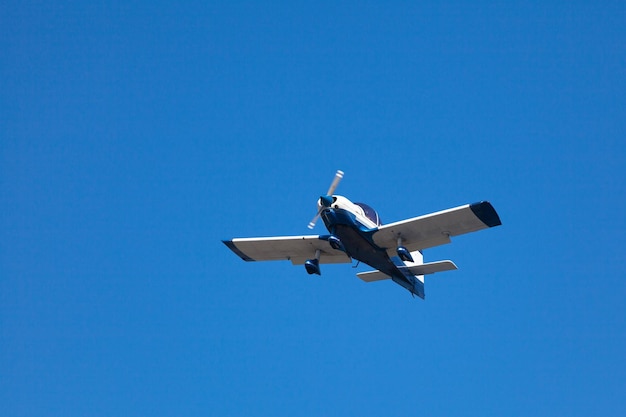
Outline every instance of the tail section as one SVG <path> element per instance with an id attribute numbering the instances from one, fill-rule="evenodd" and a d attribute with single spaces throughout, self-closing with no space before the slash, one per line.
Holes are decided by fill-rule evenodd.
<path id="1" fill-rule="evenodd" d="M 424 276 L 430 274 L 457 269 L 456 265 L 451 261 L 447 260 L 428 263 L 423 263 L 423 254 L 419 251 L 411 252 L 414 262 L 404 262 L 398 257 L 392 257 L 391 260 L 396 267 L 394 272 L 391 276 L 378 270 L 359 273 L 356 275 L 365 282 L 370 282 L 388 279 L 392 279 L 395 282 L 408 290 L 413 294 L 423 299 L 425 298 L 424 287 Z"/>
<path id="2" fill-rule="evenodd" d="M 393 276 L 392 280 L 399 285 L 407 289 L 412 295 L 416 295 L 423 299 L 425 298 L 424 285 L 423 277 L 413 276 L 409 276 L 401 278 L 397 276 Z"/>
<path id="3" fill-rule="evenodd" d="M 400 262 L 401 266 L 395 259 L 394 261 L 402 273 L 407 278 L 411 281 L 415 281 L 413 287 L 420 291 L 416 294 L 421 298 L 424 299 L 424 277 L 425 273 L 423 271 L 419 270 L 412 271 L 411 268 L 416 268 L 424 266 L 423 257 L 423 253 L 418 250 L 411 253 L 412 259 L 413 257 L 413 262 Z M 416 293 L 410 290 L 414 295 Z M 414 280 L 410 279 L 414 277 Z"/>

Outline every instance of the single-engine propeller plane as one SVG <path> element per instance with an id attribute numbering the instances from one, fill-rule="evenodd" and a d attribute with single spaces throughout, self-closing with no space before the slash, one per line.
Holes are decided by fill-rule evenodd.
<path id="1" fill-rule="evenodd" d="M 322 218 L 329 234 L 279 237 L 239 238 L 223 241 L 231 250 L 245 261 L 289 260 L 295 265 L 303 265 L 308 273 L 321 275 L 320 264 L 341 263 L 351 263 L 354 259 L 370 266 L 376 270 L 357 273 L 358 277 L 366 282 L 390 279 L 405 288 L 414 295 L 424 298 L 424 276 L 432 273 L 458 269 L 451 260 L 424 263 L 422 250 L 449 243 L 451 237 L 501 225 L 498 214 L 489 202 L 483 201 L 383 225 L 376 211 L 364 203 L 354 203 L 342 196 L 333 194 L 344 174 L 339 169 L 326 194 L 319 197 L 317 213 L 308 226 L 312 230 L 318 218 Z"/>

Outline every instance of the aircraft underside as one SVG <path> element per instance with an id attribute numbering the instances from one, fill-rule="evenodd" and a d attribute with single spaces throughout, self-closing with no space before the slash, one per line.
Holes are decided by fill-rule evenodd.
<path id="1" fill-rule="evenodd" d="M 345 225 L 335 225 L 333 235 L 340 239 L 344 251 L 351 257 L 374 268 L 391 277 L 393 281 L 422 298 L 424 298 L 423 284 L 410 273 L 403 273 L 400 268 L 405 264 L 399 258 L 393 257 L 397 264 L 388 256 L 386 250 L 377 247 L 367 239 L 353 227 Z"/>
<path id="2" fill-rule="evenodd" d="M 365 282 L 371 282 L 391 279 L 414 295 L 424 298 L 424 276 L 440 272 L 456 270 L 457 266 L 450 259 L 424 263 L 422 250 L 450 243 L 451 237 L 501 225 L 499 215 L 488 201 L 481 201 L 385 224 L 381 222 L 377 212 L 367 204 L 352 202 L 345 197 L 333 194 L 344 172 L 338 170 L 326 194 L 320 196 L 317 205 L 318 211 L 308 225 L 311 230 L 318 219 L 322 219 L 329 234 L 319 235 L 258 237 L 254 238 L 236 238 L 222 242 L 246 262 L 255 261 L 288 260 L 294 265 L 303 265 L 309 274 L 321 274 L 320 264 L 351 263 L 356 260 L 372 267 L 373 271 L 357 272 L 357 277 Z"/>

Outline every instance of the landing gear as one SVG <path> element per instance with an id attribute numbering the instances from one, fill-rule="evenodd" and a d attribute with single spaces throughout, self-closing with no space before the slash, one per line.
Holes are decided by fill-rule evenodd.
<path id="1" fill-rule="evenodd" d="M 332 234 L 329 238 L 328 236 L 328 241 L 331 247 L 336 250 L 340 250 L 345 252 L 344 246 L 343 245 L 339 238 L 333 235 Z"/>
<path id="2" fill-rule="evenodd" d="M 304 264 L 306 270 L 309 275 L 314 274 L 321 275 L 321 271 L 319 265 L 320 254 L 321 254 L 320 250 L 318 249 L 315 253 L 315 257 L 316 258 L 307 260 Z"/>
<path id="3" fill-rule="evenodd" d="M 398 236 L 397 243 L 397 249 L 396 251 L 401 260 L 407 262 L 414 262 L 414 260 L 411 254 L 406 247 L 402 246 L 402 238 Z"/>

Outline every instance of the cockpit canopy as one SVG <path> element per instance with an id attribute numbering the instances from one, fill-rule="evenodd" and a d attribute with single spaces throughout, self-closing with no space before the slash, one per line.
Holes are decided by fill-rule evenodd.
<path id="1" fill-rule="evenodd" d="M 355 202 L 354 204 L 357 205 L 362 208 L 366 217 L 373 222 L 378 226 L 382 224 L 379 217 L 378 213 L 371 207 L 368 205 L 364 203 Z"/>

